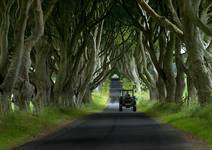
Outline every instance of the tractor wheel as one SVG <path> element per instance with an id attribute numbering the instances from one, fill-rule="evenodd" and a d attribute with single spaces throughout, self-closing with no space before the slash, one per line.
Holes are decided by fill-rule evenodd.
<path id="1" fill-rule="evenodd" d="M 136 112 L 137 108 L 136 110 L 136 106 L 133 106 L 133 111 Z"/>
<path id="2" fill-rule="evenodd" d="M 119 106 L 119 111 L 123 111 L 123 110 L 122 106 Z"/>

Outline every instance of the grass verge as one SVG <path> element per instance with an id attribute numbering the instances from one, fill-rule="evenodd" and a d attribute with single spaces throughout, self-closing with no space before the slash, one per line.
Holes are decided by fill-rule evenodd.
<path id="1" fill-rule="evenodd" d="M 38 115 L 34 115 L 31 113 L 24 112 L 20 112 L 10 113 L 6 115 L 1 115 L 0 113 L 0 150 L 9 150 L 12 146 L 21 144 L 27 141 L 31 140 L 36 137 L 40 134 L 42 133 L 58 127 L 62 124 L 79 118 L 92 113 L 101 111 L 105 108 L 107 101 L 108 93 L 107 84 L 107 82 L 105 87 L 104 85 L 100 91 L 96 91 L 92 94 L 93 100 L 91 103 L 83 105 L 81 109 L 67 108 L 59 108 L 55 107 L 47 108 L 41 113 Z"/>
<path id="2" fill-rule="evenodd" d="M 169 104 L 159 104 L 153 101 L 150 101 L 144 100 L 139 103 L 139 111 L 145 112 L 151 116 L 156 118 L 160 120 L 163 123 L 167 123 L 171 125 L 176 128 L 200 138 L 205 141 L 211 146 L 212 146 L 212 104 L 208 105 L 209 106 L 202 107 L 196 104 L 184 105 L 179 105 L 171 103 Z"/>

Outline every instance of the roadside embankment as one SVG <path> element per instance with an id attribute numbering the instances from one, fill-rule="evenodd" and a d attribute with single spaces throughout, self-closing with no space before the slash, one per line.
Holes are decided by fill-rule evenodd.
<path id="1" fill-rule="evenodd" d="M 174 103 L 164 104 L 160 104 L 154 101 L 150 101 L 144 100 L 139 103 L 139 111 L 140 111 L 144 112 L 153 117 L 157 119 L 163 123 L 165 123 L 169 124 L 174 127 L 181 130 L 205 141 L 210 145 L 212 146 L 212 104 L 202 107 L 197 104 L 183 105 L 179 105 Z"/>
<path id="2" fill-rule="evenodd" d="M 40 113 L 35 115 L 31 112 L 23 112 L 17 111 L 6 114 L 0 114 L 0 150 L 8 150 L 12 147 L 16 145 L 22 144 L 26 142 L 52 132 L 64 125 L 89 114 L 102 111 L 106 106 L 108 98 L 108 82 L 106 85 L 102 86 L 101 89 L 92 93 L 92 100 L 90 103 L 84 104 L 79 108 L 71 108 L 49 107 L 44 110 Z"/>

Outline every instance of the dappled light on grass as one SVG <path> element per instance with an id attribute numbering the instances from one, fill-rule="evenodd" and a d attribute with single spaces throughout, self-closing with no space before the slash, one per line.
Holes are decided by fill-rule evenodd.
<path id="1" fill-rule="evenodd" d="M 106 107 L 107 103 L 108 97 L 107 95 L 103 95 L 99 93 L 95 93 L 91 96 L 93 96 L 93 99 L 91 103 L 83 104 L 82 108 L 83 110 L 91 113 L 94 112 L 99 112 L 99 111 L 104 109 Z"/>
<path id="2" fill-rule="evenodd" d="M 85 111 L 89 113 L 99 112 L 106 108 L 108 102 L 109 90 L 109 81 L 107 81 L 99 88 L 101 89 L 95 90 L 92 94 L 92 99 L 90 103 L 88 103 L 82 104 L 81 110 Z"/>

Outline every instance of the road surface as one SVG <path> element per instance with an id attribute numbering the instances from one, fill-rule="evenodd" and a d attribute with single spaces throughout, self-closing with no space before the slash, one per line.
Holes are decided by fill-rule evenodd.
<path id="1" fill-rule="evenodd" d="M 79 120 L 78 120 L 64 128 L 46 137 L 39 140 L 28 143 L 16 149 L 17 150 L 207 150 L 202 145 L 202 144 L 186 140 L 184 134 L 169 126 L 161 124 L 154 120 L 149 117 L 143 113 L 134 113 L 129 110 L 125 110 L 122 112 L 118 112 L 118 105 L 113 99 L 112 102 L 104 112 L 91 115 Z M 121 86 L 119 81 L 112 81 L 111 86 L 111 92 L 117 92 Z"/>

